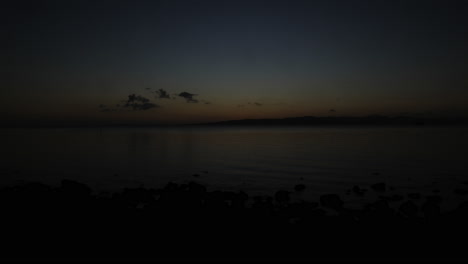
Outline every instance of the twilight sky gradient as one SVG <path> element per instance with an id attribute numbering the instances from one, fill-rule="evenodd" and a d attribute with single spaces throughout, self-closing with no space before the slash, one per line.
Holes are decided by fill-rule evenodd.
<path id="1" fill-rule="evenodd" d="M 1 4 L 1 31 L 0 116 L 4 122 L 88 124 L 95 123 L 187 123 L 250 118 L 275 118 L 310 115 L 335 115 L 402 114 L 431 116 L 438 115 L 468 115 L 468 1 L 312 1 L 193 0 L 141 1 L 19 1 Z M 162 89 L 170 96 L 158 98 L 158 89 Z"/>

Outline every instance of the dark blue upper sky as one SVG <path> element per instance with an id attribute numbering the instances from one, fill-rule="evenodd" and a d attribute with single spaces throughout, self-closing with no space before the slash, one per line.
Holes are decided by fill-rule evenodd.
<path id="1" fill-rule="evenodd" d="M 464 98 L 468 95 L 466 67 L 468 56 L 468 1 L 221 1 L 172 1 L 13 1 L 2 6 L 1 80 L 0 116 L 8 120 L 49 120 L 83 122 L 152 122 L 175 123 L 244 118 L 277 117 L 332 114 L 347 115 L 384 114 L 467 115 L 468 111 Z M 143 100 L 130 101 L 130 94 L 140 95 Z M 163 89 L 170 97 L 159 97 L 157 89 Z"/>

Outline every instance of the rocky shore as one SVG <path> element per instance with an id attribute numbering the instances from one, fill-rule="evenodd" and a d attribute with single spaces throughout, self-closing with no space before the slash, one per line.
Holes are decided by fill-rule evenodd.
<path id="1" fill-rule="evenodd" d="M 340 194 L 324 194 L 315 202 L 301 201 L 291 202 L 291 193 L 303 191 L 307 186 L 298 184 L 293 190 L 280 190 L 270 196 L 249 196 L 246 192 L 208 191 L 206 187 L 196 182 L 183 184 L 169 183 L 162 189 L 138 188 L 126 189 L 113 193 L 95 193 L 86 184 L 64 179 L 59 187 L 53 187 L 39 183 L 29 183 L 0 189 L 0 209 L 2 213 L 3 252 L 0 257 L 5 260 L 132 259 L 159 260 L 332 260 L 430 260 L 434 259 L 453 260 L 466 260 L 466 240 L 468 232 L 468 202 L 461 202 L 456 209 L 448 212 L 441 211 L 440 206 L 443 197 L 436 194 L 425 196 L 416 192 L 397 195 L 385 195 L 385 183 L 374 184 L 368 190 L 354 185 L 349 192 L 358 196 L 370 192 L 382 193 L 377 200 L 358 209 L 346 208 Z M 394 201 L 401 201 L 397 209 L 389 205 Z M 454 190 L 462 195 L 466 185 Z"/>

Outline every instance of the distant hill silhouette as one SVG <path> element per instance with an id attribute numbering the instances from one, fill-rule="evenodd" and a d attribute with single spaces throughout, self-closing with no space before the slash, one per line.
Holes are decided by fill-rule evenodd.
<path id="1" fill-rule="evenodd" d="M 147 122 L 142 123 L 136 122 L 131 123 L 123 122 L 113 122 L 109 123 L 77 121 L 77 122 L 72 121 L 68 122 L 60 120 L 56 121 L 40 121 L 28 120 L 24 121 L 16 120 L 7 121 L 0 124 L 0 128 L 65 128 L 72 127 L 76 128 L 87 127 L 99 128 L 106 127 L 175 127 L 198 126 L 320 126 L 324 125 L 331 126 L 411 126 L 434 125 L 440 126 L 463 125 L 468 125 L 468 117 L 453 117 L 425 118 L 405 116 L 394 116 L 370 115 L 368 116 L 310 116 L 266 119 L 253 119 L 231 120 L 203 123 L 191 123 L 181 124 L 171 123 L 171 124 Z"/>
<path id="2" fill-rule="evenodd" d="M 319 117 L 313 116 L 293 117 L 278 119 L 252 119 L 234 120 L 197 124 L 198 125 L 230 126 L 303 126 L 326 125 L 370 125 L 374 126 L 385 125 L 402 125 L 407 126 L 436 125 L 457 125 L 468 124 L 468 120 L 464 118 L 420 118 L 405 116 L 395 116 L 395 117 L 376 115 L 371 115 L 369 116 L 363 116 L 359 117 L 355 116 L 333 116 Z"/>

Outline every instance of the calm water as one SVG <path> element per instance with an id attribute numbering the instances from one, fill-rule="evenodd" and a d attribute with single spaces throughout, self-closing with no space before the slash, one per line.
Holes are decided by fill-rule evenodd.
<path id="1" fill-rule="evenodd" d="M 234 190 L 241 189 L 254 193 L 271 193 L 279 189 L 292 189 L 297 183 L 304 183 L 309 188 L 301 195 L 309 197 L 327 192 L 343 192 L 356 184 L 365 187 L 376 182 L 384 181 L 390 185 L 405 191 L 418 190 L 429 191 L 435 188 L 443 188 L 452 186 L 468 179 L 468 127 L 370 128 L 308 127 L 246 128 L 144 128 L 28 129 L 0 129 L 2 184 L 9 184 L 24 180 L 38 180 L 57 185 L 62 178 L 75 179 L 86 183 L 99 190 L 111 190 L 116 188 L 141 186 L 158 187 L 170 181 L 181 182 L 196 180 L 211 187 Z M 193 177 L 195 173 L 201 175 L 197 179 Z"/>

